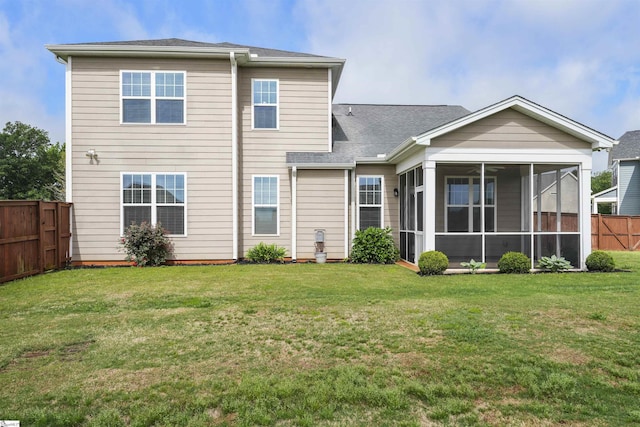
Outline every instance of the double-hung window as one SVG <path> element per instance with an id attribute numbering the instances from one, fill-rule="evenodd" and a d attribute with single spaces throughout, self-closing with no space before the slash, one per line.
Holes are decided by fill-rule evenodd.
<path id="1" fill-rule="evenodd" d="M 480 178 L 476 177 L 446 177 L 446 196 L 445 216 L 446 232 L 482 232 L 480 231 L 492 232 L 496 230 L 496 177 L 485 177 L 484 188 L 484 230 L 481 229 L 481 211 L 483 203 L 481 203 L 481 195 Z"/>
<path id="2" fill-rule="evenodd" d="M 383 228 L 383 178 L 380 176 L 358 176 L 359 199 L 358 197 L 359 205 L 358 209 L 359 217 L 359 229 L 364 230 L 370 227 L 374 227 Z"/>
<path id="3" fill-rule="evenodd" d="M 279 180 L 278 176 L 253 176 L 253 235 L 279 235 Z"/>
<path id="4" fill-rule="evenodd" d="M 176 124 L 185 124 L 185 72 L 165 71 L 121 71 L 121 117 L 122 123 Z"/>
<path id="5" fill-rule="evenodd" d="M 160 224 L 167 230 L 170 235 L 182 236 L 186 235 L 186 175 L 182 173 L 121 173 L 122 221 L 122 231 L 133 223 L 138 224 L 145 222 L 155 225 Z"/>
<path id="6" fill-rule="evenodd" d="M 252 79 L 252 104 L 253 114 L 252 118 L 253 129 L 278 129 L 279 125 L 278 84 L 278 80 Z"/>

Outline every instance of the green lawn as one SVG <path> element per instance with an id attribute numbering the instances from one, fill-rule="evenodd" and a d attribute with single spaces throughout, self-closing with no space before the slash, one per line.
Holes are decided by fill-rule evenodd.
<path id="1" fill-rule="evenodd" d="M 614 253 L 618 265 L 632 272 L 517 275 L 470 275 L 423 277 L 398 266 L 319 265 L 231 266 L 90 269 L 63 271 L 0 285 L 0 419 L 22 420 L 22 425 L 165 426 L 271 425 L 288 426 L 452 425 L 579 426 L 632 425 L 640 422 L 640 253 Z"/>

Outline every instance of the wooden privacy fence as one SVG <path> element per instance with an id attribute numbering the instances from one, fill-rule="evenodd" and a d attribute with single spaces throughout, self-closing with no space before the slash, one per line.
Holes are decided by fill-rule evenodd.
<path id="1" fill-rule="evenodd" d="M 71 232 L 70 227 L 70 214 L 71 204 L 62 202 L 24 201 L 0 201 L 0 283 L 19 278 L 41 273 L 48 270 L 64 268 L 69 262 Z"/>
<path id="2" fill-rule="evenodd" d="M 640 249 L 640 216 L 607 215 L 593 214 L 591 220 L 591 229 L 592 249 L 609 250 L 635 250 Z"/>

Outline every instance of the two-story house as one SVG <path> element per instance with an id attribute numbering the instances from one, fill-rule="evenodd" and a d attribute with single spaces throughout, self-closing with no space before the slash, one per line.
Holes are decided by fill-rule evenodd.
<path id="1" fill-rule="evenodd" d="M 204 43 L 175 39 L 142 41 L 53 45 L 46 46 L 66 68 L 67 198 L 73 205 L 73 263 L 80 264 L 123 262 L 117 239 L 131 222 L 161 223 L 171 234 L 177 262 L 197 262 L 242 259 L 250 247 L 262 241 L 284 246 L 293 260 L 314 258 L 316 230 L 324 230 L 324 248 L 330 259 L 347 258 L 355 230 L 371 226 L 392 228 L 403 258 L 413 263 L 423 250 L 438 249 L 447 254 L 452 262 L 482 259 L 492 264 L 509 249 L 524 252 L 536 262 L 542 255 L 561 254 L 580 267 L 590 251 L 589 195 L 592 150 L 612 147 L 613 139 L 517 95 L 472 113 L 459 106 L 332 105 L 344 63 L 343 59 L 222 43 Z M 541 196 L 545 182 L 555 182 L 553 212 L 544 211 Z M 562 185 L 568 173 L 575 178 L 570 186 Z"/>

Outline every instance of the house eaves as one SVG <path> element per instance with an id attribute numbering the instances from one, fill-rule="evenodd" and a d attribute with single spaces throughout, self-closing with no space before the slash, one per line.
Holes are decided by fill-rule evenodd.
<path id="1" fill-rule="evenodd" d="M 125 42 L 45 45 L 56 57 L 65 61 L 71 56 L 114 57 L 169 58 L 186 58 L 227 59 L 233 51 L 239 66 L 256 67 L 272 67 L 323 68 L 332 70 L 332 94 L 335 94 L 342 72 L 345 60 L 340 58 L 336 58 L 238 45 L 227 43 L 204 43 L 178 39 L 165 39 L 161 40 L 149 40 Z"/>
<path id="2" fill-rule="evenodd" d="M 519 112 L 576 137 L 591 144 L 592 150 L 598 150 L 610 148 L 618 142 L 608 136 L 530 101 L 520 96 L 516 95 L 455 120 L 426 132 L 416 137 L 416 144 L 421 145 L 430 145 L 433 139 L 451 132 L 501 111 L 511 108 Z"/>

